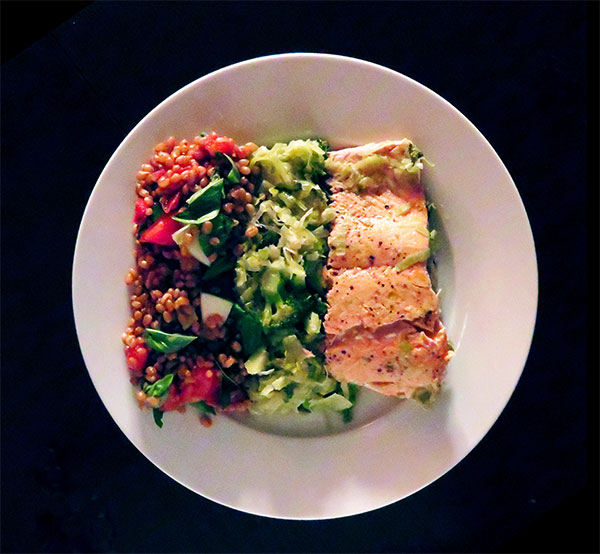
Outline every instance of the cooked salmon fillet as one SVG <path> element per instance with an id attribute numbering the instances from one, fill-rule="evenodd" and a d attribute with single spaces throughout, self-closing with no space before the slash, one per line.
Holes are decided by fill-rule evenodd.
<path id="1" fill-rule="evenodd" d="M 413 187 L 400 187 L 392 189 L 382 189 L 375 194 L 348 192 L 334 193 L 330 206 L 338 217 L 345 216 L 353 218 L 366 217 L 380 217 L 396 221 L 404 221 L 406 217 L 415 218 L 419 224 L 427 221 L 427 212 L 424 193 L 420 185 Z"/>
<path id="2" fill-rule="evenodd" d="M 384 266 L 363 269 L 359 268 L 343 271 L 332 277 L 332 285 L 328 292 L 327 298 L 329 309 L 325 318 L 324 327 L 327 334 L 336 335 L 359 325 L 367 329 L 372 329 L 401 320 L 412 320 L 424 317 L 430 312 L 438 312 L 438 298 L 431 288 L 431 282 L 424 263 L 418 263 L 402 271 L 397 271 L 394 267 Z"/>
<path id="3" fill-rule="evenodd" d="M 326 359 L 329 372 L 338 380 L 366 386 L 384 395 L 425 398 L 438 388 L 451 355 L 445 329 L 440 320 L 438 298 L 432 289 L 424 260 L 429 254 L 428 218 L 424 191 L 420 182 L 421 154 L 411 141 L 406 139 L 399 141 L 385 141 L 331 152 L 325 166 L 331 174 L 332 206 L 335 216 L 328 241 L 330 248 L 326 272 L 330 287 L 327 297 L 329 306 L 324 325 L 326 335 Z"/>
<path id="4" fill-rule="evenodd" d="M 427 250 L 429 243 L 429 235 L 427 227 L 427 215 L 415 212 L 398 221 L 381 217 L 358 217 L 340 216 L 335 219 L 328 240 L 330 251 L 328 265 L 333 268 L 351 268 L 358 267 L 365 268 L 373 266 L 395 265 L 403 261 L 410 255 Z"/>
<path id="5" fill-rule="evenodd" d="M 402 166 L 408 164 L 414 147 L 413 143 L 407 139 L 399 141 L 387 141 L 376 143 L 370 143 L 357 147 L 343 149 L 331 152 L 326 162 L 326 168 L 332 176 L 329 182 L 332 192 L 349 191 L 374 191 L 383 186 L 387 188 L 398 187 L 411 187 L 417 185 L 419 181 L 419 173 L 403 170 Z"/>
<path id="6" fill-rule="evenodd" d="M 374 332 L 358 326 L 341 335 L 330 338 L 326 351 L 326 360 L 329 372 L 336 379 L 362 385 L 369 385 L 372 389 L 387 395 L 410 397 L 416 389 L 427 388 L 434 390 L 438 388 L 451 353 L 448 348 L 446 332 L 438 318 L 434 332 L 422 330 L 416 327 L 411 322 L 399 321 L 391 325 L 379 327 Z"/>

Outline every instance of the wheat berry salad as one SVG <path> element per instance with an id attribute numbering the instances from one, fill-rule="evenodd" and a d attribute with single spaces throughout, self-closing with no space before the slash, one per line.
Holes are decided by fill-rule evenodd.
<path id="1" fill-rule="evenodd" d="M 431 226 L 434 207 L 426 198 L 420 175 L 427 160 L 410 139 L 390 140 L 332 151 L 325 140 L 298 140 L 266 146 L 250 143 L 239 145 L 232 139 L 213 132 L 187 140 L 168 139 L 157 145 L 153 156 L 138 171 L 133 223 L 135 265 L 125 277 L 130 293 L 131 317 L 122 338 L 131 379 L 140 407 L 151 410 L 157 426 L 162 427 L 165 412 L 195 410 L 206 427 L 217 412 L 248 411 L 256 415 L 322 411 L 335 412 L 348 423 L 361 386 L 388 396 L 414 399 L 426 405 L 435 398 L 452 354 L 429 273 L 436 232 Z"/>

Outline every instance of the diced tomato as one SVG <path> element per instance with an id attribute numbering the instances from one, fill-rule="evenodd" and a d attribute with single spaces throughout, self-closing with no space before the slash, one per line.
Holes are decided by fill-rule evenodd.
<path id="1" fill-rule="evenodd" d="M 157 182 L 166 174 L 166 170 L 164 169 L 159 169 L 151 174 L 151 175 L 153 182 Z"/>
<path id="2" fill-rule="evenodd" d="M 207 150 L 203 147 L 199 145 L 193 145 L 190 149 L 188 153 L 193 158 L 197 161 L 198 161 L 208 156 L 208 154 Z"/>
<path id="3" fill-rule="evenodd" d="M 164 196 L 160 198 L 160 203 L 165 213 L 169 213 L 175 210 L 178 206 L 181 199 L 181 192 L 179 191 L 169 198 Z"/>
<path id="4" fill-rule="evenodd" d="M 226 137 L 218 137 L 215 141 L 215 150 L 231 156 L 233 154 L 235 147 L 235 143 L 232 138 Z"/>
<path id="5" fill-rule="evenodd" d="M 217 405 L 220 386 L 220 373 L 216 368 L 208 367 L 204 363 L 204 367 L 198 365 L 191 371 L 191 375 L 183 381 L 180 387 L 180 398 L 183 403 L 196 402 L 202 400 L 213 406 Z"/>
<path id="6" fill-rule="evenodd" d="M 140 242 L 152 243 L 164 246 L 172 246 L 176 244 L 171 235 L 183 226 L 178 222 L 174 221 L 171 216 L 166 214 L 162 216 L 141 235 Z"/>
<path id="7" fill-rule="evenodd" d="M 180 407 L 181 403 L 176 385 L 171 385 L 169 391 L 167 398 L 163 404 L 161 408 L 164 411 L 172 411 L 176 410 Z"/>
<path id="8" fill-rule="evenodd" d="M 212 406 L 217 406 L 221 377 L 219 371 L 213 367 L 211 363 L 199 359 L 187 378 L 177 387 L 173 384 L 169 391 L 167 398 L 162 406 L 162 411 L 171 411 L 176 410 L 181 406 L 188 403 L 203 401 Z"/>
<path id="9" fill-rule="evenodd" d="M 133 221 L 134 223 L 139 224 L 145 220 L 147 207 L 143 199 L 141 198 L 137 198 L 135 204 L 135 211 Z"/>
<path id="10" fill-rule="evenodd" d="M 217 151 L 231 156 L 235 152 L 237 148 L 233 139 L 225 136 L 219 136 L 213 132 L 203 138 L 200 145 L 213 157 Z"/>
<path id="11" fill-rule="evenodd" d="M 125 351 L 126 353 L 127 366 L 133 374 L 140 375 L 145 367 L 147 362 L 148 354 L 148 350 L 145 346 L 141 345 L 127 347 Z"/>

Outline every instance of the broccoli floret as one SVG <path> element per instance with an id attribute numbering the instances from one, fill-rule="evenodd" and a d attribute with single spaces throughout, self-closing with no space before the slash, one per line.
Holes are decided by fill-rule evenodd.
<path id="1" fill-rule="evenodd" d="M 281 299 L 274 303 L 267 301 L 267 302 L 260 315 L 260 319 L 263 326 L 269 329 L 276 327 L 294 325 L 297 319 L 297 315 L 292 304 Z"/>
<path id="2" fill-rule="evenodd" d="M 267 301 L 266 305 L 261 314 L 261 321 L 266 328 L 271 329 L 285 327 L 293 327 L 301 320 L 305 309 L 297 298 L 291 297 L 282 298 L 281 296 L 273 302 Z"/>
<path id="3" fill-rule="evenodd" d="M 270 329 L 283 326 L 288 327 L 295 325 L 301 319 L 303 308 L 301 300 L 292 295 L 285 294 L 285 282 L 279 271 L 269 268 L 265 272 L 261 278 L 261 291 L 265 301 L 265 305 L 260 315 L 260 319 L 263 326 Z"/>

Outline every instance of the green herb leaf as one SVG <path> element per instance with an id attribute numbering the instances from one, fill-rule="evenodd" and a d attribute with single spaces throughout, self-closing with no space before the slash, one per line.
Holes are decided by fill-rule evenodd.
<path id="1" fill-rule="evenodd" d="M 215 278 L 223 273 L 232 269 L 236 266 L 236 261 L 233 259 L 229 259 L 225 257 L 220 257 L 208 267 L 202 277 L 202 281 L 209 281 Z"/>
<path id="2" fill-rule="evenodd" d="M 154 383 L 150 385 L 144 384 L 144 391 L 147 396 L 154 397 L 160 397 L 168 393 L 169 388 L 173 381 L 174 374 L 169 374 Z"/>
<path id="3" fill-rule="evenodd" d="M 205 415 L 216 415 L 216 411 L 215 408 L 209 405 L 204 401 L 200 401 L 192 403 L 192 405 Z"/>
<path id="4" fill-rule="evenodd" d="M 214 157 L 218 159 L 222 158 L 226 159 L 230 165 L 230 169 L 225 177 L 227 181 L 233 184 L 238 183 L 241 178 L 240 174 L 234 161 L 228 155 L 221 152 L 216 152 Z"/>
<path id="5" fill-rule="evenodd" d="M 158 330 L 150 329 L 146 329 L 144 333 L 144 337 L 149 347 L 156 351 L 164 353 L 173 353 L 178 351 L 185 347 L 195 340 L 198 337 L 171 333 L 166 333 Z"/>
<path id="6" fill-rule="evenodd" d="M 150 224 L 154 223 L 156 221 L 163 215 L 164 215 L 164 212 L 159 202 L 157 202 L 153 204 L 152 210 L 152 214 L 149 219 Z"/>
<path id="7" fill-rule="evenodd" d="M 164 412 L 161 410 L 157 408 L 153 408 L 153 411 L 152 411 L 155 424 L 160 428 L 164 427 L 163 426 L 163 420 Z"/>
<path id="8" fill-rule="evenodd" d="M 215 218 L 219 213 L 222 199 L 225 198 L 224 183 L 223 178 L 218 177 L 206 186 L 195 193 L 187 200 L 188 208 L 173 218 L 176 221 L 188 224 L 192 223 L 197 225 Z"/>
<path id="9" fill-rule="evenodd" d="M 213 227 L 210 234 L 201 234 L 199 237 L 199 241 L 203 251 L 207 255 L 209 255 L 216 251 L 220 250 L 224 247 L 233 227 L 233 220 L 229 217 L 223 214 L 218 214 L 212 221 Z M 210 244 L 210 239 L 214 237 L 219 238 L 219 245 L 214 245 Z"/>
<path id="10" fill-rule="evenodd" d="M 186 203 L 190 205 L 196 202 L 200 198 L 206 199 L 206 197 L 210 198 L 217 190 L 217 193 L 223 184 L 223 190 L 221 193 L 221 198 L 225 198 L 224 185 L 224 181 L 222 177 L 215 172 L 210 178 L 209 184 L 205 187 L 200 189 L 193 194 L 187 199 Z"/>
<path id="11" fill-rule="evenodd" d="M 177 216 L 173 217 L 174 220 L 182 223 L 199 225 L 207 221 L 214 219 L 219 213 L 221 209 L 217 209 L 200 216 L 194 217 L 192 213 L 189 209 L 183 212 Z"/>
<path id="12" fill-rule="evenodd" d="M 259 349 L 266 346 L 266 339 L 264 333 L 263 327 L 258 317 L 236 304 L 232 308 L 232 312 L 236 319 L 236 324 L 241 335 L 244 354 L 248 357 L 255 353 Z"/>

